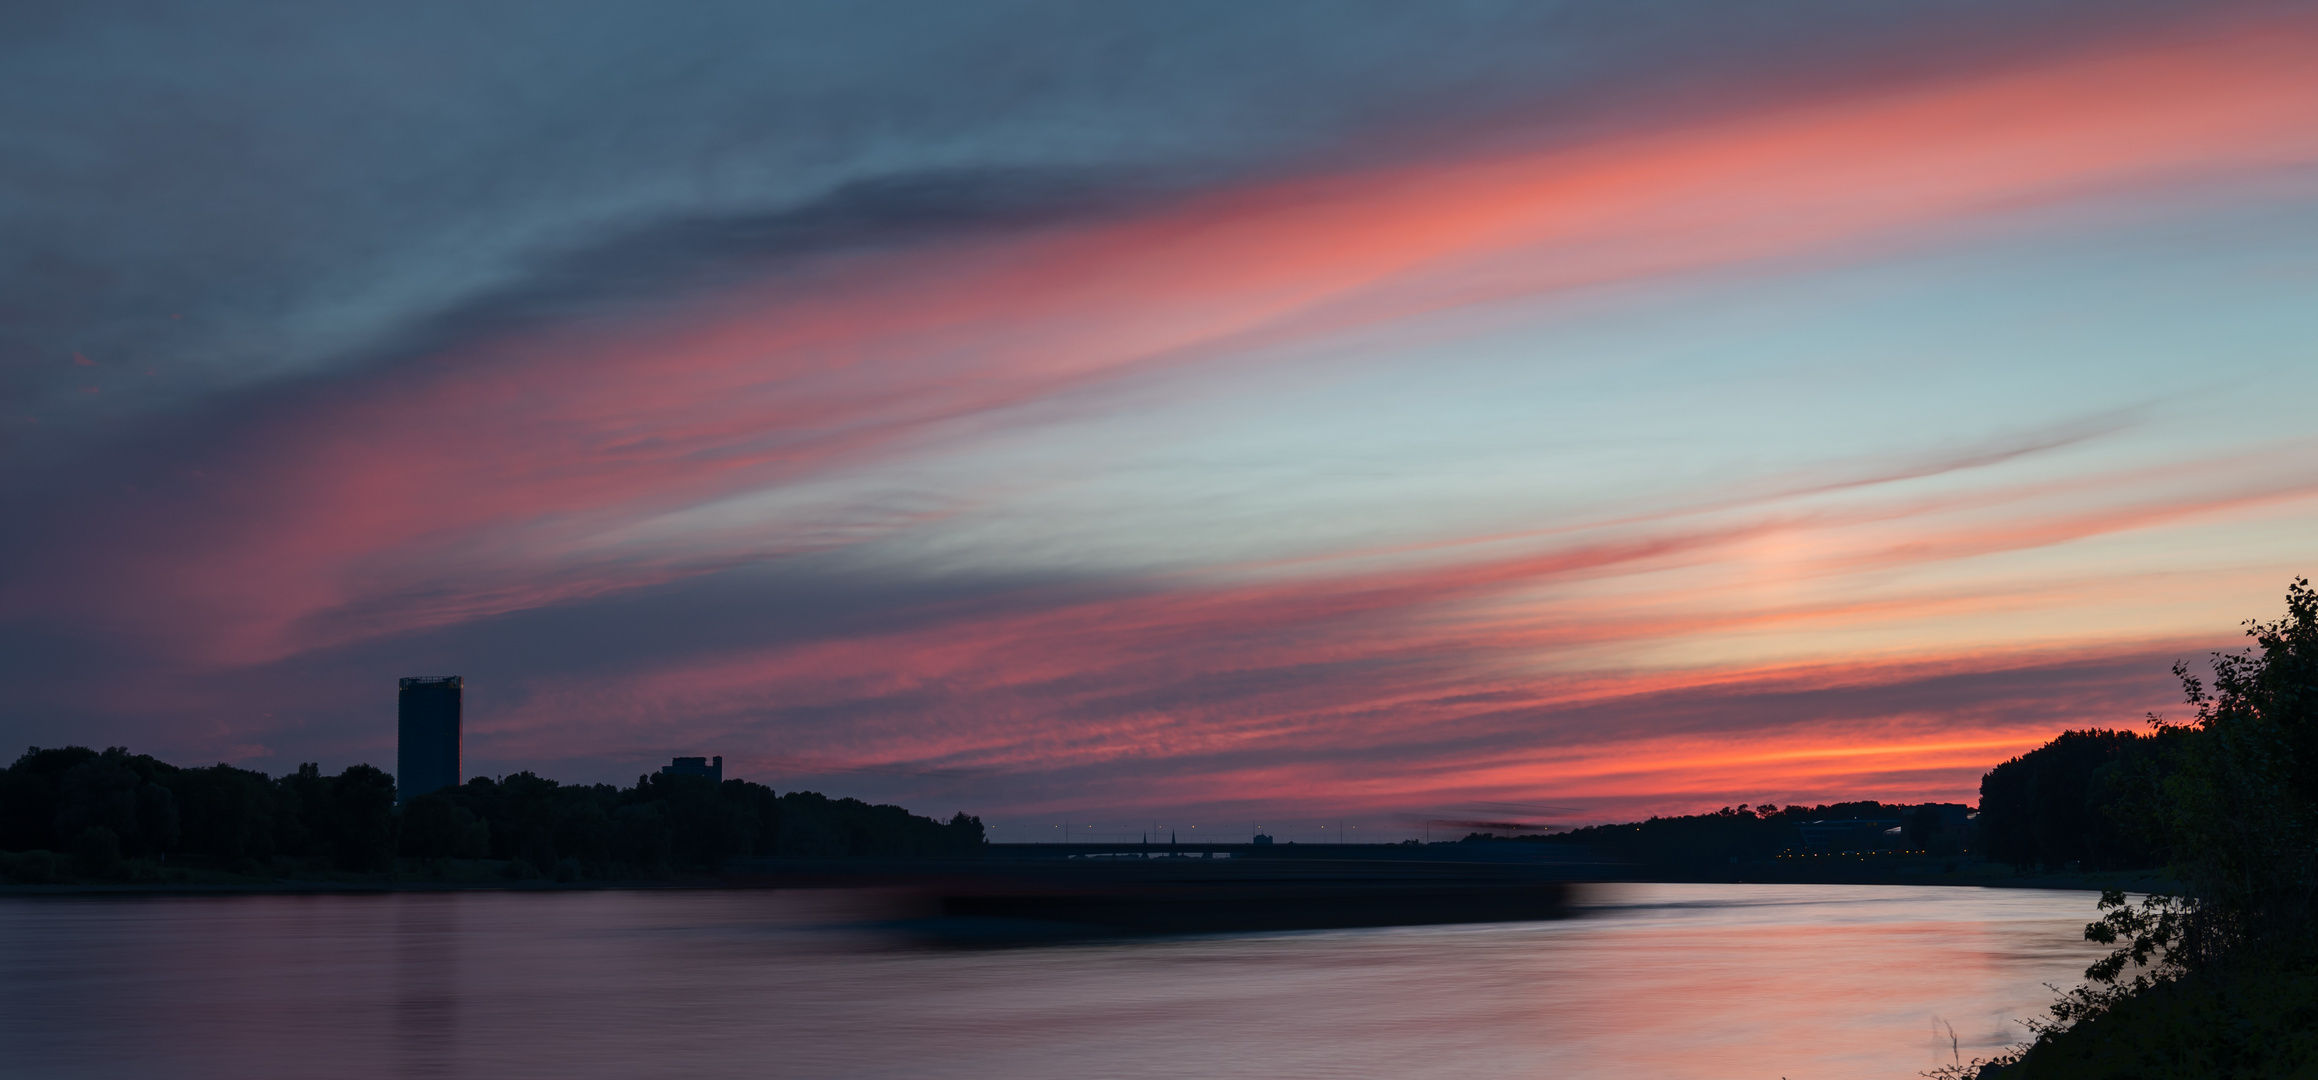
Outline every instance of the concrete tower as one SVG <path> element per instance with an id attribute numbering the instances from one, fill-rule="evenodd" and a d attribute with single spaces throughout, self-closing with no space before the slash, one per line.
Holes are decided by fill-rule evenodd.
<path id="1" fill-rule="evenodd" d="M 445 788 L 457 786 L 461 781 L 462 676 L 438 676 L 401 678 L 398 705 L 398 756 L 396 782 L 398 802 Z"/>

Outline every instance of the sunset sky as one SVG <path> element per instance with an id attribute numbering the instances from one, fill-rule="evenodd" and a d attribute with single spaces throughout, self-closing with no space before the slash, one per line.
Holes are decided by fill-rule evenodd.
<path id="1" fill-rule="evenodd" d="M 627 782 L 675 754 L 724 754 L 727 775 L 986 818 L 1000 840 L 1048 836 L 1061 821 L 1390 832 L 1478 806 L 1567 807 L 1571 822 L 1769 802 L 1974 800 L 1983 771 L 2065 729 L 2181 711 L 2167 665 L 2234 644 L 2318 550 L 2318 4 L 1828 3 L 656 4 L 10 5 L 0 31 L 0 741 L 125 746 L 184 764 L 393 766 L 396 677 L 465 675 L 467 772 Z"/>

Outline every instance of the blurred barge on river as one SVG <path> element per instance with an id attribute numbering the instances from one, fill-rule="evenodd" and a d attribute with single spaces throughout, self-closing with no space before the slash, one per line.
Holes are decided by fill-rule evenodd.
<path id="1" fill-rule="evenodd" d="M 1583 882 L 1602 879 L 1610 867 L 1537 846 L 1493 846 L 1483 851 L 1384 845 L 1025 845 L 992 845 L 988 855 L 975 859 L 765 859 L 735 863 L 723 877 L 737 885 L 870 889 L 887 898 L 891 926 L 939 939 L 966 940 L 1268 931 L 1535 920 L 1566 917 Z"/>

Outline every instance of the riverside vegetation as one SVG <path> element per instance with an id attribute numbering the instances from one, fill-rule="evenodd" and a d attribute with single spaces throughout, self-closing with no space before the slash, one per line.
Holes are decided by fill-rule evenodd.
<path id="1" fill-rule="evenodd" d="M 984 846 L 981 820 L 961 812 L 944 824 L 902 809 L 804 791 L 780 792 L 748 781 L 672 775 L 642 775 L 633 787 L 564 784 L 524 772 L 419 796 L 396 809 L 393 777 L 373 766 L 356 764 L 331 777 L 309 763 L 280 778 L 224 764 L 185 769 L 122 748 L 31 748 L 0 775 L 0 880 L 16 884 L 244 884 L 286 879 L 359 883 L 549 879 L 569 882 L 652 880 L 746 856 L 971 855 Z"/>
<path id="2" fill-rule="evenodd" d="M 1960 831 L 1948 804 L 1752 807 L 1522 839 L 1526 842 L 1576 843 L 1667 868 L 1772 856 L 1797 844 L 1799 827 L 1831 818 L 1902 820 L 1907 843 L 1932 855 L 1982 855 L 2020 870 L 2162 868 L 2177 890 L 2136 900 L 2114 890 L 2101 896 L 2086 938 L 2114 947 L 2013 1053 L 1931 1075 L 2015 1079 L 2318 1076 L 2318 688 L 2318 591 L 2302 578 L 2288 586 L 2284 618 L 2249 625 L 2252 648 L 2216 656 L 2211 686 L 2175 666 L 2194 716 L 2184 724 L 2150 717 L 2150 732 L 2077 730 L 1995 768 L 1983 779 L 1978 820 Z M 634 787 L 564 785 L 524 772 L 415 798 L 397 814 L 391 776 L 364 764 L 325 777 L 311 764 L 280 778 L 223 765 L 181 769 L 122 749 L 32 749 L 0 775 L 0 881 L 193 881 L 205 867 L 238 881 L 325 877 L 368 881 L 473 875 L 582 881 L 648 879 L 741 856 L 960 855 L 983 849 L 982 822 L 961 812 L 945 824 L 892 807 L 699 777 L 641 776 Z"/>
<path id="3" fill-rule="evenodd" d="M 1994 1061 L 1952 1066 L 1931 1076 L 2047 1080 L 2086 1078 L 2241 1078 L 2318 1076 L 2318 788 L 2318 592 L 2300 578 L 2288 588 L 2284 618 L 2247 624 L 2253 647 L 2215 657 L 2211 686 L 2175 665 L 2193 715 L 2186 724 L 2151 716 L 2152 733 L 2077 732 L 1992 772 L 1983 788 L 1983 820 L 2000 816 L 1990 799 L 2011 800 L 2012 835 L 2000 843 L 2062 845 L 2087 860 L 2161 857 L 2182 886 L 2177 893 L 2133 899 L 2118 890 L 2104 893 L 2085 936 L 2114 950 L 2087 970 L 2087 983 L 2064 994 L 2026 1044 Z"/>

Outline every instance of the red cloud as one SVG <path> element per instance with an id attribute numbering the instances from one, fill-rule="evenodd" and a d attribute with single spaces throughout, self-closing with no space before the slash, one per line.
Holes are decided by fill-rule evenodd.
<path id="1" fill-rule="evenodd" d="M 1694 127 L 1278 182 L 1192 199 L 1138 218 L 837 258 L 625 325 L 565 325 L 474 343 L 389 373 L 264 401 L 171 503 L 136 510 L 135 545 L 91 552 L 32 600 L 159 641 L 218 668 L 615 593 L 849 539 L 757 527 L 627 544 L 622 532 L 667 514 L 971 441 L 1007 424 L 1017 410 L 1107 380 L 1213 364 L 1249 349 L 1485 301 L 1790 256 L 1852 253 L 2042 201 L 2318 160 L 2318 36 L 2302 21 Z M 931 767 L 1094 769 L 1135 758 L 1219 761 L 1177 792 L 1366 790 L 1379 798 L 1575 786 L 1566 798 L 1725 788 L 1748 777 L 1880 791 L 1930 783 L 1951 796 L 1968 770 L 2050 731 L 2053 717 L 1952 723 L 1892 710 L 1851 725 L 1772 722 L 1695 737 L 1649 730 L 1525 744 L 1504 707 L 1437 703 L 1482 692 L 1526 695 L 1523 717 L 1590 708 L 1609 697 L 1780 677 L 1787 662 L 1547 664 L 1670 640 L 1882 627 L 2000 605 L 1984 590 L 1929 588 L 1895 596 L 1708 605 L 1587 593 L 1576 585 L 1632 573 L 1736 565 L 1769 539 L 1816 545 L 1821 569 L 1922 566 L 2307 496 L 2309 476 L 2263 475 L 2236 491 L 2150 493 L 2117 476 L 2091 498 L 2014 490 L 1800 516 L 1736 511 L 1383 553 L 1322 553 L 1307 566 L 1245 567 L 1121 585 L 1122 597 L 1044 605 L 975 622 L 704 656 L 539 700 L 492 729 L 509 743 L 611 739 L 569 729 L 816 705 L 851 710 L 816 746 L 830 760 Z M 1927 643 L 1897 664 L 1961 662 L 1956 650 Z M 1473 729 L 1514 748 L 1446 752 Z M 905 695 L 940 703 L 933 714 L 877 706 Z M 938 509 L 860 527 L 909 528 Z M 1903 537 L 1879 524 L 1929 521 Z"/>

